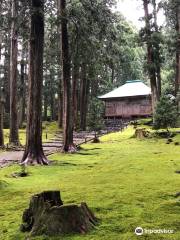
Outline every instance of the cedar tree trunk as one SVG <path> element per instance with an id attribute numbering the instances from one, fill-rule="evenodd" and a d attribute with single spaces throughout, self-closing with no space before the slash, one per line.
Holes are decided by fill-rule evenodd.
<path id="1" fill-rule="evenodd" d="M 21 67 L 20 83 L 21 81 L 20 92 L 20 106 L 19 121 L 19 127 L 21 127 L 25 119 L 25 104 L 26 96 L 25 81 L 25 64 L 23 50 L 22 51 Z"/>
<path id="2" fill-rule="evenodd" d="M 155 51 L 156 57 L 156 70 L 157 86 L 158 101 L 159 101 L 161 94 L 161 66 L 160 49 L 159 43 L 157 40 L 156 45 L 156 53 Z M 158 33 L 159 33 L 157 19 L 157 5 L 156 0 L 154 0 L 152 1 L 153 7 L 154 22 L 155 32 Z"/>
<path id="3" fill-rule="evenodd" d="M 58 68 L 57 73 L 59 82 L 58 87 L 58 127 L 61 128 L 63 127 L 63 101 L 62 84 L 62 76 L 60 68 L 59 70 Z M 61 26 L 59 22 L 60 18 L 60 13 L 61 11 L 60 6 L 60 2 L 61 1 L 57 0 L 57 18 L 58 22 L 57 29 L 57 33 L 60 40 L 61 36 Z M 61 61 L 61 41 L 58 41 L 58 59 L 60 63 Z"/>
<path id="4" fill-rule="evenodd" d="M 73 124 L 75 129 L 77 128 L 78 116 L 78 99 L 77 86 L 79 75 L 79 68 L 78 64 L 74 61 L 72 73 L 72 97 L 73 95 L 72 107 L 74 112 L 73 115 Z"/>
<path id="5" fill-rule="evenodd" d="M 18 122 L 17 103 L 17 58 L 18 50 L 17 31 L 17 25 L 16 27 L 17 21 L 17 8 L 18 10 L 17 2 L 18 1 L 14 0 L 12 2 L 12 15 L 11 34 L 11 41 L 10 60 L 10 134 L 9 141 L 10 145 L 19 145 L 18 126 Z"/>
<path id="6" fill-rule="evenodd" d="M 0 147 L 3 147 L 4 145 L 4 139 L 3 128 L 4 112 L 4 105 L 5 101 L 4 94 L 4 90 L 5 89 L 1 88 L 0 104 Z"/>
<path id="7" fill-rule="evenodd" d="M 6 100 L 5 105 L 5 110 L 8 114 L 10 111 L 10 100 L 9 102 L 10 96 L 10 70 L 9 72 L 10 66 L 10 44 L 8 43 L 10 43 L 8 40 L 7 46 L 5 48 L 5 52 L 4 69 L 4 82 L 5 96 Z"/>
<path id="8" fill-rule="evenodd" d="M 80 98 L 80 129 L 84 131 L 86 130 L 86 122 L 87 114 L 88 100 L 89 84 L 89 82 L 87 78 L 87 68 L 86 64 L 82 64 L 81 75 Z"/>
<path id="9" fill-rule="evenodd" d="M 148 65 L 151 89 L 152 93 L 152 104 L 153 114 L 154 116 L 156 106 L 158 99 L 158 92 L 156 78 L 156 74 L 155 69 L 153 66 L 154 62 L 153 55 L 153 49 L 151 41 L 151 32 L 149 20 L 149 12 L 148 7 L 149 1 L 147 0 L 143 0 L 144 5 L 145 19 L 146 32 L 147 40 L 147 61 Z"/>
<path id="10" fill-rule="evenodd" d="M 47 159 L 44 154 L 42 146 L 42 92 L 43 70 L 43 56 L 44 34 L 44 0 L 31 0 L 31 7 L 32 9 L 31 13 L 30 34 L 29 57 L 29 93 L 28 100 L 27 123 L 27 128 L 26 145 L 24 155 L 22 159 L 22 164 L 34 164 L 34 163 L 47 165 L 48 163 Z"/>
<path id="11" fill-rule="evenodd" d="M 71 99 L 72 101 L 71 92 L 70 69 L 69 45 L 68 33 L 67 29 L 66 8 L 66 0 L 60 0 L 60 14 L 62 19 L 61 20 L 61 49 L 62 69 L 63 89 L 63 151 L 66 152 L 71 151 L 69 152 L 74 151 L 73 136 L 73 126 L 71 118 L 72 116 L 72 110 Z"/>

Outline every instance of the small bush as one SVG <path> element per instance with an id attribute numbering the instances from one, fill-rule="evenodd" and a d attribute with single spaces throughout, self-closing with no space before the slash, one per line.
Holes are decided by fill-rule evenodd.
<path id="1" fill-rule="evenodd" d="M 177 122 L 178 116 L 178 111 L 176 102 L 172 95 L 163 95 L 157 105 L 156 110 L 154 117 L 154 127 L 155 129 L 159 129 L 162 128 L 167 129 L 170 127 L 175 127 Z"/>

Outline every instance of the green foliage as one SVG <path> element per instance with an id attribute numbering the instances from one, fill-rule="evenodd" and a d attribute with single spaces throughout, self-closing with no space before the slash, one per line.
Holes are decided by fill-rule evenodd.
<path id="1" fill-rule="evenodd" d="M 97 131 L 103 128 L 104 126 L 103 118 L 104 110 L 104 105 L 101 101 L 97 101 L 97 98 L 92 98 L 94 99 L 91 99 L 89 108 L 88 117 L 88 125 L 91 130 L 93 130 Z"/>
<path id="2" fill-rule="evenodd" d="M 176 124 L 178 116 L 178 113 L 177 106 L 173 98 L 175 98 L 171 95 L 163 95 L 160 100 L 157 104 L 156 110 L 154 118 L 154 126 L 156 129 L 165 128 L 174 127 Z"/>

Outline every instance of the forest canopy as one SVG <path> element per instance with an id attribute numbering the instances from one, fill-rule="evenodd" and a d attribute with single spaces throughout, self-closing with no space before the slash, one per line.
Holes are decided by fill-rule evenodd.
<path id="1" fill-rule="evenodd" d="M 101 128 L 104 108 L 102 102 L 98 101 L 99 96 L 123 84 L 128 80 L 140 79 L 151 87 L 153 115 L 156 111 L 156 106 L 162 94 L 172 94 L 176 99 L 178 105 L 178 95 L 180 79 L 180 52 L 179 48 L 180 20 L 180 1 L 162 0 L 141 0 L 144 17 L 140 16 L 144 26 L 139 30 L 119 12 L 112 11 L 117 1 L 107 0 L 83 1 L 79 0 L 65 1 L 56 0 L 51 1 L 47 0 L 29 1 L 1 0 L 0 10 L 1 14 L 0 27 L 0 74 L 1 80 L 0 84 L 5 108 L 4 119 L 4 127 L 10 127 L 10 144 L 19 146 L 18 127 L 25 127 L 28 122 L 36 121 L 40 116 L 32 115 L 32 119 L 28 118 L 29 111 L 40 111 L 41 118 L 36 126 L 41 129 L 42 121 L 58 121 L 58 125 L 64 129 L 64 133 L 73 145 L 72 133 L 74 129 L 79 130 L 94 129 L 96 124 Z M 160 11 L 164 13 L 166 21 L 164 25 L 159 25 L 157 20 Z M 39 87 L 36 98 L 34 93 L 37 81 Z M 39 107 L 32 104 L 33 98 Z M 64 146 L 65 151 L 69 148 Z"/>

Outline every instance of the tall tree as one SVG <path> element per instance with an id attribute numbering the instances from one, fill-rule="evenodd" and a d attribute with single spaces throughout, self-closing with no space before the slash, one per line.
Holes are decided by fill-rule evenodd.
<path id="1" fill-rule="evenodd" d="M 86 119 L 88 104 L 88 99 L 89 85 L 89 81 L 87 71 L 87 67 L 86 63 L 83 63 L 81 67 L 81 75 L 80 92 L 80 129 L 84 131 L 86 130 Z"/>
<path id="2" fill-rule="evenodd" d="M 145 17 L 145 36 L 147 47 L 147 61 L 148 69 L 150 80 L 151 89 L 152 93 L 152 102 L 153 114 L 155 111 L 156 105 L 159 98 L 158 91 L 157 83 L 156 78 L 155 64 L 154 59 L 154 55 L 152 41 L 152 36 L 150 20 L 149 7 L 149 0 L 143 0 L 144 9 Z"/>
<path id="3" fill-rule="evenodd" d="M 59 82 L 58 85 L 58 127 L 61 128 L 62 128 L 63 124 L 63 102 L 62 85 L 62 74 L 60 68 L 57 70 L 58 82 Z M 57 0 L 57 4 L 56 2 L 57 8 L 57 18 L 58 22 L 57 27 L 57 35 L 60 40 L 61 36 L 61 32 L 60 17 L 61 11 L 60 2 L 61 1 Z M 60 63 L 61 59 L 61 41 L 58 40 L 57 42 L 58 42 L 57 46 L 58 48 L 58 54 L 57 58 Z"/>
<path id="4" fill-rule="evenodd" d="M 4 145 L 4 139 L 3 128 L 4 112 L 4 105 L 5 101 L 4 94 L 4 89 L 2 86 L 0 94 L 0 147 L 3 147 Z"/>
<path id="5" fill-rule="evenodd" d="M 19 145 L 18 125 L 17 103 L 17 65 L 18 45 L 18 39 L 17 21 L 18 1 L 14 0 L 12 0 L 12 13 L 11 36 L 11 43 L 10 62 L 10 134 L 9 141 L 10 145 Z"/>
<path id="6" fill-rule="evenodd" d="M 32 164 L 34 163 L 47 165 L 48 163 L 47 159 L 44 154 L 42 144 L 42 115 L 41 117 L 42 111 L 42 92 L 43 70 L 43 57 L 44 35 L 44 0 L 31 0 L 31 10 L 30 33 L 29 58 L 29 89 L 27 118 L 26 141 L 26 145 L 24 154 L 22 160 L 22 164 Z"/>
<path id="7" fill-rule="evenodd" d="M 23 45 L 22 47 L 21 58 L 20 67 L 21 65 L 20 72 L 20 98 L 19 103 L 20 101 L 19 106 L 19 126 L 20 128 L 25 120 L 25 115 L 26 99 L 26 91 L 25 84 L 26 86 L 25 79 L 25 63 L 26 65 L 25 60 L 26 62 L 25 57 L 25 50 Z"/>
<path id="8" fill-rule="evenodd" d="M 156 0 L 152 0 L 153 10 L 153 16 L 154 22 L 153 20 L 154 30 L 154 40 L 153 38 L 154 46 L 154 57 L 155 67 L 157 83 L 158 99 L 160 99 L 161 93 L 161 65 L 160 48 L 160 43 L 159 38 L 161 34 L 160 33 L 157 21 L 157 13 L 158 11 L 157 4 Z"/>
<path id="9" fill-rule="evenodd" d="M 77 59 L 74 59 L 73 63 L 72 72 L 72 98 L 73 96 L 72 101 L 72 106 L 73 112 L 72 116 L 73 118 L 72 117 L 73 125 L 75 130 L 77 129 L 78 113 L 78 87 L 79 71 L 79 66 L 77 62 Z"/>
<path id="10" fill-rule="evenodd" d="M 71 102 L 72 98 L 71 91 L 71 84 L 70 65 L 69 46 L 69 42 L 67 26 L 66 4 L 66 0 L 60 0 L 60 6 L 61 26 L 61 49 L 62 69 L 63 89 L 63 151 L 67 152 L 70 151 L 74 151 L 75 149 L 73 142 L 73 125 L 71 117 L 73 112 L 72 109 Z"/>

